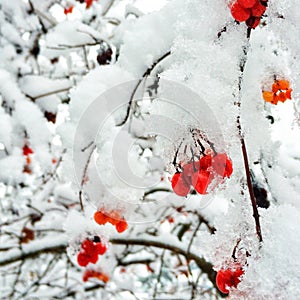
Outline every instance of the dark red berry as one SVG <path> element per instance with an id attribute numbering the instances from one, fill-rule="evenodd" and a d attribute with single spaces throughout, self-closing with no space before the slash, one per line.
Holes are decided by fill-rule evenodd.
<path id="1" fill-rule="evenodd" d="M 260 24 L 260 18 L 258 17 L 253 17 L 249 18 L 246 22 L 246 25 L 250 28 L 254 29 L 255 28 Z"/>
<path id="2" fill-rule="evenodd" d="M 79 252 L 77 256 L 77 261 L 79 265 L 83 267 L 87 266 L 90 261 L 90 260 L 89 256 L 85 253 L 83 252 Z"/>

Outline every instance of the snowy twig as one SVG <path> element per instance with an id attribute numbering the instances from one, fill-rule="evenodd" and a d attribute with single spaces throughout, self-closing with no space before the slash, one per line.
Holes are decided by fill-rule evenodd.
<path id="1" fill-rule="evenodd" d="M 246 144 L 242 131 L 242 127 L 240 119 L 240 114 L 239 114 L 236 121 L 242 150 L 244 165 L 246 174 L 246 178 L 248 189 L 253 210 L 253 216 L 255 220 L 256 228 L 256 232 L 260 243 L 263 241 L 260 224 L 258 211 L 254 193 L 251 178 L 251 174 L 250 170 Z M 244 54 L 241 60 L 240 67 L 241 74 L 239 78 L 238 89 L 239 87 L 239 95 L 238 102 L 236 103 L 240 110 L 241 104 L 241 93 L 244 71 L 247 60 L 247 56 L 249 48 L 249 42 L 251 34 L 251 28 L 248 28 L 247 33 L 247 38 L 248 42 L 247 46 L 243 48 Z"/>
<path id="2" fill-rule="evenodd" d="M 163 272 L 164 261 L 165 257 L 165 250 L 164 250 L 161 255 L 160 260 L 160 264 L 159 273 L 158 273 L 156 282 L 153 293 L 153 299 L 155 299 L 157 295 L 158 285 L 159 285 L 161 281 L 161 277 Z"/>
<path id="3" fill-rule="evenodd" d="M 68 240 L 66 236 L 62 235 L 63 236 L 57 237 L 40 239 L 39 241 L 33 241 L 28 244 L 23 246 L 23 249 L 12 249 L 8 251 L 0 257 L 0 266 L 8 265 L 17 261 L 34 258 L 44 253 L 63 252 L 65 251 L 68 244 Z"/>
<path id="4" fill-rule="evenodd" d="M 191 251 L 188 253 L 184 248 L 179 246 L 180 242 L 177 242 L 176 245 L 172 244 L 153 238 L 149 238 L 145 239 L 141 238 L 128 238 L 124 239 L 120 238 L 114 238 L 109 241 L 113 244 L 124 245 L 135 245 L 155 247 L 168 250 L 174 253 L 174 254 L 178 254 L 182 255 L 187 258 L 194 260 L 198 266 L 202 271 L 202 272 L 206 274 L 211 282 L 215 285 L 215 281 L 216 273 L 213 269 L 212 264 L 208 262 L 203 258 Z"/>
<path id="5" fill-rule="evenodd" d="M 34 101 L 40 98 L 48 96 L 55 94 L 61 93 L 62 92 L 66 92 L 70 90 L 71 88 L 71 86 L 69 86 L 69 87 L 53 91 L 42 94 L 39 95 L 34 97 L 27 94 L 24 95 L 29 98 L 33 101 Z"/>
<path id="6" fill-rule="evenodd" d="M 169 51 L 162 56 L 155 62 L 152 65 L 152 66 L 147 69 L 144 73 L 142 77 L 138 81 L 132 92 L 130 99 L 128 103 L 126 114 L 124 120 L 120 123 L 116 125 L 118 126 L 123 126 L 127 121 L 129 117 L 133 101 L 135 95 L 139 87 L 144 80 L 144 79 L 148 77 L 157 65 L 158 64 L 172 53 Z"/>
<path id="7" fill-rule="evenodd" d="M 79 194 L 80 206 L 82 211 L 84 211 L 82 195 L 83 191 L 83 187 L 85 183 L 87 175 L 88 168 L 91 160 L 91 158 L 93 154 L 95 149 L 96 149 L 96 145 L 94 145 L 91 150 L 88 157 L 85 165 L 84 168 L 82 177 L 81 182 Z"/>

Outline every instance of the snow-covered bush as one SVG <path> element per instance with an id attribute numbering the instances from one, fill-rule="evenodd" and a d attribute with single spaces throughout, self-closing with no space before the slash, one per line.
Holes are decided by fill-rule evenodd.
<path id="1" fill-rule="evenodd" d="M 300 153 L 297 140 L 300 136 L 298 104 L 299 91 L 300 45 L 297 41 L 300 25 L 298 1 L 270 0 L 171 0 L 167 1 L 125 0 L 2 0 L 0 4 L 0 167 L 0 299 L 190 299 L 297 299 L 300 292 L 298 285 L 300 264 L 297 226 L 300 215 Z"/>

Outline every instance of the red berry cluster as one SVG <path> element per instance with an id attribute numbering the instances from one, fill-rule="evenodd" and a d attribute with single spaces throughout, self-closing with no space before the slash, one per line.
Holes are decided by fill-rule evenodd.
<path id="1" fill-rule="evenodd" d="M 233 268 L 224 269 L 224 268 L 221 269 L 217 272 L 216 281 L 217 286 L 220 291 L 225 294 L 228 294 L 231 288 L 236 288 L 238 284 L 239 284 L 241 280 L 240 278 L 244 273 L 244 271 L 240 265 Z"/>
<path id="2" fill-rule="evenodd" d="M 268 0 L 235 0 L 231 5 L 230 7 L 232 16 L 236 21 L 243 22 L 245 21 L 247 26 L 251 28 L 256 28 L 259 24 L 262 16 L 266 10 L 268 4 Z"/>
<path id="3" fill-rule="evenodd" d="M 121 217 L 119 213 L 116 211 L 112 211 L 109 213 L 102 211 L 96 211 L 94 215 L 94 220 L 100 225 L 104 225 L 107 223 L 109 223 L 116 227 L 117 232 L 121 233 L 125 231 L 128 227 L 128 225 L 125 219 Z"/>
<path id="4" fill-rule="evenodd" d="M 172 188 L 175 193 L 180 196 L 186 196 L 190 191 L 192 185 L 199 194 L 207 194 L 207 189 L 210 183 L 217 177 L 221 178 L 230 177 L 233 171 L 232 167 L 232 163 L 227 154 L 223 153 L 217 154 L 209 154 L 204 156 L 198 161 L 194 160 L 184 165 L 181 172 L 177 172 L 173 175 L 172 180 Z"/>
<path id="5" fill-rule="evenodd" d="M 86 269 L 83 275 L 83 281 L 85 282 L 89 280 L 91 278 L 95 278 L 100 280 L 104 282 L 105 283 L 107 283 L 109 280 L 110 279 L 109 276 L 101 272 L 98 272 L 94 270 L 92 270 Z"/>
<path id="6" fill-rule="evenodd" d="M 98 260 L 98 255 L 102 255 L 106 252 L 107 248 L 105 244 L 101 243 L 100 239 L 97 237 L 98 238 L 94 240 L 96 241 L 93 241 L 89 239 L 84 240 L 81 245 L 81 250 L 78 254 L 77 257 L 78 264 L 83 267 L 87 266 L 90 262 L 91 263 L 95 264 Z"/>
<path id="7" fill-rule="evenodd" d="M 287 80 L 281 79 L 283 80 L 275 80 L 272 86 L 272 91 L 264 91 L 262 92 L 264 100 L 273 104 L 277 105 L 279 101 L 284 103 L 287 99 L 292 99 L 292 95 L 291 95 L 293 90 L 290 88 L 290 84 L 288 80 Z"/>

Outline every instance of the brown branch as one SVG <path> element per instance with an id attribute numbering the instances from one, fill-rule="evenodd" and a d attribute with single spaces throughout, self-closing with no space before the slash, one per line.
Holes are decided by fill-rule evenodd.
<path id="1" fill-rule="evenodd" d="M 133 238 L 124 239 L 118 238 L 114 238 L 109 241 L 113 244 L 124 245 L 135 245 L 144 246 L 155 247 L 168 250 L 176 254 L 179 254 L 184 256 L 195 261 L 198 266 L 202 271 L 202 272 L 206 274 L 211 282 L 216 287 L 215 279 L 216 277 L 216 273 L 213 269 L 213 265 L 205 260 L 205 259 L 192 252 L 187 253 L 187 251 L 177 246 L 161 242 L 162 241 L 145 239 Z"/>
<path id="2" fill-rule="evenodd" d="M 27 94 L 24 95 L 29 98 L 33 101 L 34 101 L 40 98 L 48 96 L 59 93 L 69 91 L 71 89 L 71 85 L 70 87 L 57 90 L 49 92 L 42 94 L 39 95 L 34 97 Z"/>
<path id="3" fill-rule="evenodd" d="M 242 131 L 242 127 L 240 119 L 240 112 L 236 121 L 242 150 L 244 165 L 246 176 L 247 185 L 253 211 L 253 216 L 255 220 L 256 230 L 259 242 L 263 241 L 260 224 L 259 215 L 256 202 L 251 179 L 251 174 L 249 165 L 249 161 L 247 151 L 245 140 Z M 240 111 L 241 103 L 241 93 L 243 80 L 243 76 L 245 67 L 247 60 L 247 56 L 249 49 L 249 42 L 251 34 L 251 28 L 247 28 L 247 36 L 248 44 L 242 48 L 244 54 L 241 60 L 240 67 L 241 74 L 239 77 L 238 90 L 239 88 L 239 98 L 236 104 Z"/>
<path id="4" fill-rule="evenodd" d="M 68 244 L 67 241 L 67 237 L 65 242 L 58 242 L 54 240 L 53 242 L 48 244 L 46 241 L 44 245 L 42 245 L 41 240 L 38 242 L 31 242 L 26 248 L 22 249 L 13 249 L 9 251 L 5 254 L 0 257 L 0 266 L 8 265 L 9 264 L 22 260 L 35 258 L 42 254 L 47 253 L 61 253 L 65 251 Z"/>

